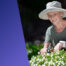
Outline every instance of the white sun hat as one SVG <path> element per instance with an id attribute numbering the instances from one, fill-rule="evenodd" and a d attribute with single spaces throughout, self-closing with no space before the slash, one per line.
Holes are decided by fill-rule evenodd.
<path id="1" fill-rule="evenodd" d="M 39 13 L 39 18 L 44 20 L 48 20 L 48 18 L 47 13 L 50 12 L 58 11 L 63 12 L 63 17 L 66 17 L 66 9 L 63 9 L 60 2 L 56 1 L 51 1 L 53 2 L 48 2 L 46 6 L 46 9 L 45 9 Z"/>

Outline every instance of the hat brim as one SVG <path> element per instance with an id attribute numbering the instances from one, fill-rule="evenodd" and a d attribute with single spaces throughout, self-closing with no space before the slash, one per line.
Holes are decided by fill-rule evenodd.
<path id="1" fill-rule="evenodd" d="M 40 12 L 39 14 L 39 18 L 44 20 L 48 20 L 48 18 L 47 13 L 50 12 L 59 11 L 64 13 L 63 16 L 64 17 L 66 17 L 66 9 L 58 8 L 49 8 L 51 9 L 46 9 Z"/>

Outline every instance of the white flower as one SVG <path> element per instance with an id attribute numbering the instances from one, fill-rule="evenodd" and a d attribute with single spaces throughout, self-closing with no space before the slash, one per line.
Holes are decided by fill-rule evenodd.
<path id="1" fill-rule="evenodd" d="M 41 66 L 45 66 L 45 62 L 44 64 Z"/>
<path id="2" fill-rule="evenodd" d="M 61 66 L 59 64 L 56 66 Z"/>
<path id="3" fill-rule="evenodd" d="M 54 57 L 57 58 L 57 56 Z"/>
<path id="4" fill-rule="evenodd" d="M 51 54 L 47 53 L 47 57 L 48 56 Z"/>
<path id="5" fill-rule="evenodd" d="M 64 58 L 63 56 L 62 58 Z"/>
<path id="6" fill-rule="evenodd" d="M 51 54 L 51 59 L 53 56 L 53 51 Z"/>
<path id="7" fill-rule="evenodd" d="M 37 53 L 40 54 L 40 52 Z"/>
<path id="8" fill-rule="evenodd" d="M 64 65 L 64 62 L 62 61 L 59 62 Z"/>
<path id="9" fill-rule="evenodd" d="M 37 64 L 34 65 L 37 66 Z"/>
<path id="10" fill-rule="evenodd" d="M 44 62 L 45 63 L 41 66 L 45 66 L 45 64 L 48 64 L 48 61 Z"/>
<path id="11" fill-rule="evenodd" d="M 29 62 L 32 63 L 31 59 Z"/>
<path id="12" fill-rule="evenodd" d="M 43 61 L 44 60 L 40 59 L 39 62 Z"/>
<path id="13" fill-rule="evenodd" d="M 62 58 L 59 59 L 62 60 Z"/>
<path id="14" fill-rule="evenodd" d="M 58 63 L 58 61 L 55 62 Z"/>
<path id="15" fill-rule="evenodd" d="M 36 60 L 39 61 L 39 58 Z"/>
<path id="16" fill-rule="evenodd" d="M 42 58 L 45 59 L 45 56 Z"/>
<path id="17" fill-rule="evenodd" d="M 47 61 L 44 63 L 48 63 L 48 61 Z"/>

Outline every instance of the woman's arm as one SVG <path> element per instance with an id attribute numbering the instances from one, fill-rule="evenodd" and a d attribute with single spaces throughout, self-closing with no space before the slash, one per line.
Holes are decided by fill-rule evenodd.
<path id="1" fill-rule="evenodd" d="M 66 41 L 59 41 L 59 44 L 58 42 L 54 48 L 54 51 L 60 50 L 62 48 L 66 48 Z"/>
<path id="2" fill-rule="evenodd" d="M 46 51 L 47 53 L 47 48 L 49 47 L 50 43 L 48 42 L 49 43 L 44 43 L 44 47 L 40 50 L 41 55 L 45 55 Z"/>

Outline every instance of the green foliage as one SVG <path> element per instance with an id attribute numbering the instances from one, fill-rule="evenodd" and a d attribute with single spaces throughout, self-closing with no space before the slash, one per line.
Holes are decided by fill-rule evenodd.
<path id="1" fill-rule="evenodd" d="M 40 50 L 43 46 L 43 44 L 40 44 L 39 46 L 35 44 L 30 43 L 26 43 L 26 47 L 28 56 L 29 61 L 34 54 L 35 56 L 39 53 L 37 52 L 40 51 Z"/>

